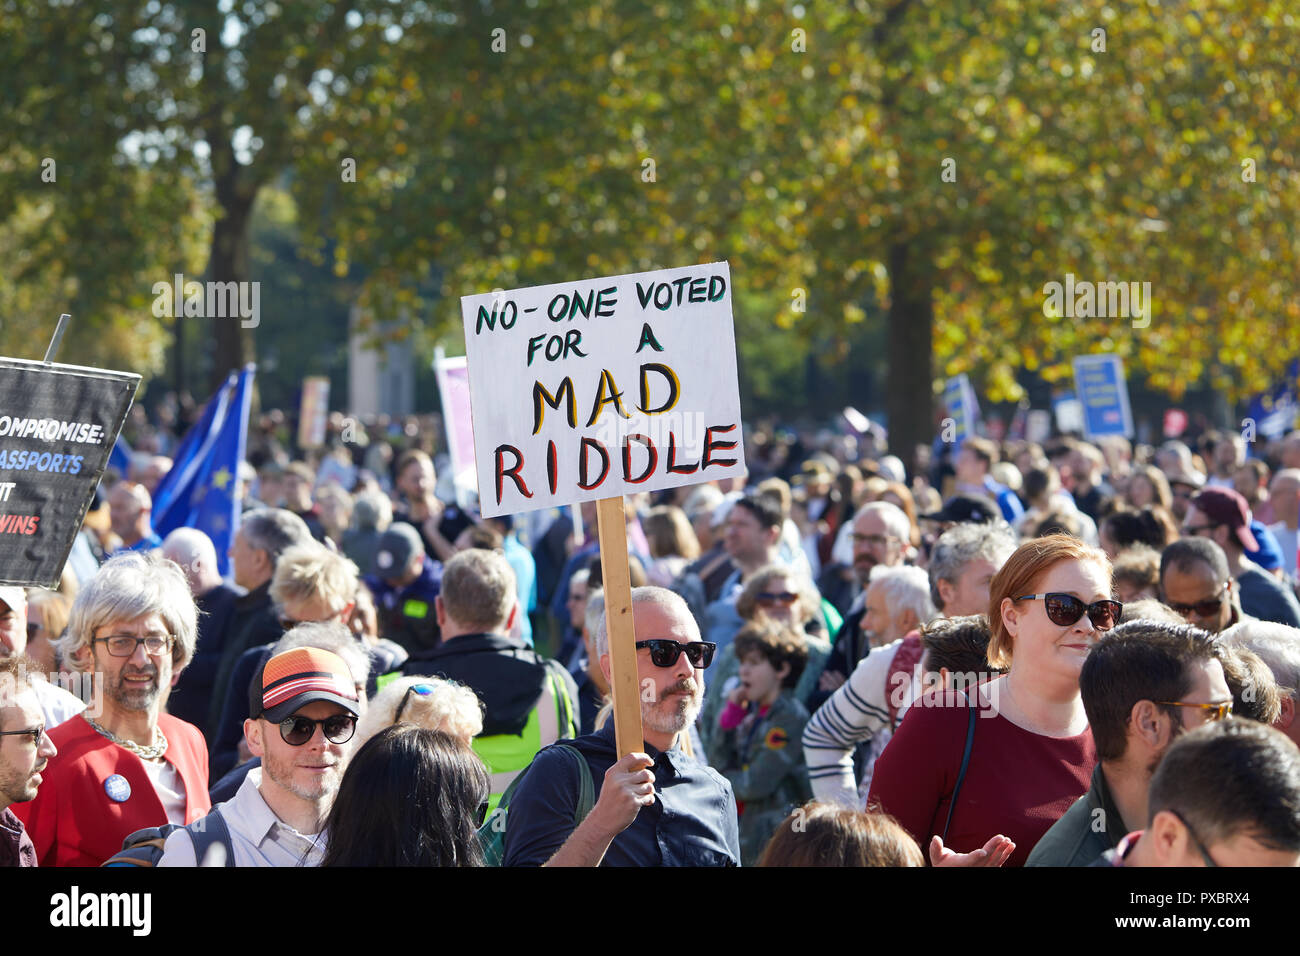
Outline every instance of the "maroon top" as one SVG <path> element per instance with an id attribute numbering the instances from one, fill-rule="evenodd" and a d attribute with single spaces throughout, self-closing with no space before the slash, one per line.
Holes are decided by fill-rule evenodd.
<path id="1" fill-rule="evenodd" d="M 1024 730 L 990 709 L 985 701 L 977 717 L 970 761 L 944 845 L 963 854 L 981 848 L 992 837 L 1001 833 L 1017 844 L 1006 865 L 1021 867 L 1040 838 L 1088 788 L 1097 757 L 1090 729 L 1075 737 L 1053 738 Z M 943 831 L 962 759 L 968 728 L 968 710 L 963 695 L 930 693 L 912 705 L 875 765 L 868 802 L 894 816 L 917 840 L 928 859 L 930 837 Z"/>

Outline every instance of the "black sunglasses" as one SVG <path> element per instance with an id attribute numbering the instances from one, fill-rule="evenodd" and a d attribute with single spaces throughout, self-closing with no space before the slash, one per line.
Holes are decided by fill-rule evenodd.
<path id="1" fill-rule="evenodd" d="M 1184 604 L 1170 601 L 1166 599 L 1163 603 L 1177 614 L 1184 616 L 1190 611 L 1203 618 L 1207 618 L 1217 614 L 1221 611 L 1225 593 L 1228 587 L 1228 580 L 1220 586 L 1218 593 L 1212 598 L 1190 604 Z"/>
<path id="2" fill-rule="evenodd" d="M 1080 599 L 1068 594 L 1056 592 L 1020 596 L 1014 600 L 1044 600 L 1045 610 L 1050 621 L 1059 626 L 1071 626 L 1080 620 L 1086 612 L 1093 626 L 1099 630 L 1107 630 L 1121 622 L 1123 606 L 1120 602 L 1112 600 L 1104 600 L 1086 604 Z"/>
<path id="3" fill-rule="evenodd" d="M 297 715 L 289 717 L 279 722 L 280 733 L 283 740 L 292 746 L 301 746 L 307 743 L 314 737 L 316 726 L 321 725 L 326 740 L 335 744 L 343 744 L 351 739 L 355 731 L 357 718 L 349 714 L 339 714 L 320 720 L 315 720 Z"/>
<path id="4" fill-rule="evenodd" d="M 658 667 L 669 667 L 674 665 L 684 652 L 693 668 L 704 669 L 710 666 L 717 647 L 716 643 L 700 641 L 685 643 L 664 639 L 652 639 L 643 641 L 637 641 L 635 645 L 636 649 L 649 648 L 652 663 Z"/>

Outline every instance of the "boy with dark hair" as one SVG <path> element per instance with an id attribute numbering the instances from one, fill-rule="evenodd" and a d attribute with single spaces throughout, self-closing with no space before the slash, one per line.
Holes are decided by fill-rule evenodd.
<path id="1" fill-rule="evenodd" d="M 709 736 L 708 755 L 710 764 L 730 780 L 737 800 L 742 866 L 755 865 L 768 841 L 792 808 L 804 804 L 812 795 L 802 751 L 801 739 L 809 714 L 792 692 L 808 660 L 808 649 L 801 634 L 784 624 L 758 620 L 745 626 L 735 637 L 734 646 L 740 665 L 740 681 L 718 718 L 718 731 Z"/>

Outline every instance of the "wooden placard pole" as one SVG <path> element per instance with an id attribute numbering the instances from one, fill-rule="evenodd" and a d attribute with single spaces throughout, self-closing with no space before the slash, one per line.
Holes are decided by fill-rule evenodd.
<path id="1" fill-rule="evenodd" d="M 631 604 L 631 588 L 627 546 L 627 533 L 623 497 L 614 497 L 597 500 L 597 517 L 611 668 L 611 689 L 618 756 L 644 750 L 640 702 L 640 691 L 635 644 L 636 640 Z"/>

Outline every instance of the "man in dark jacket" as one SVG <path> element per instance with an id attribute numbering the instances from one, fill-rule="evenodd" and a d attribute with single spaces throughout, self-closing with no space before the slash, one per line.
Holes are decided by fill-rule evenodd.
<path id="1" fill-rule="evenodd" d="M 433 606 L 442 588 L 443 566 L 428 556 L 421 535 L 412 525 L 395 521 L 380 537 L 375 550 L 370 575 L 364 578 L 374 597 L 379 619 L 380 636 L 400 645 L 413 655 L 436 648 L 441 639 L 439 624 Z"/>
<path id="2" fill-rule="evenodd" d="M 179 565 L 185 574 L 199 611 L 198 640 L 194 656 L 168 698 L 168 713 L 198 726 L 205 724 L 210 706 L 215 676 L 222 659 L 223 647 L 241 592 L 223 582 L 217 569 L 216 553 L 211 540 L 204 532 L 193 528 L 178 528 L 167 535 L 163 543 L 163 555 Z"/>
<path id="3" fill-rule="evenodd" d="M 464 684 L 474 691 L 484 706 L 483 731 L 472 744 L 491 772 L 492 805 L 514 777 L 529 764 L 538 750 L 563 737 L 574 737 L 577 729 L 577 689 L 571 676 L 557 662 L 545 660 L 519 640 L 507 636 L 519 611 L 513 571 L 501 553 L 473 548 L 456 554 L 444 567 L 441 591 L 434 602 L 443 644 L 410 657 L 401 670 L 404 675 L 437 676 Z"/>
<path id="4" fill-rule="evenodd" d="M 310 543 L 313 539 L 305 523 L 296 515 L 284 509 L 272 508 L 245 513 L 230 551 L 236 584 L 246 589 L 246 593 L 238 599 L 222 644 L 222 652 L 212 684 L 212 693 L 206 726 L 207 739 L 211 741 L 215 738 L 235 665 L 242 653 L 252 647 L 268 644 L 278 640 L 283 630 L 269 594 L 269 587 L 280 555 L 292 545 Z"/>

